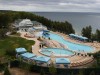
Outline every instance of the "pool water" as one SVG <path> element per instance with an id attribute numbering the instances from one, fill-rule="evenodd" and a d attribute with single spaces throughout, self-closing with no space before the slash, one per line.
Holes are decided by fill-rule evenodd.
<path id="1" fill-rule="evenodd" d="M 71 42 L 70 42 L 66 40 L 61 36 L 57 34 L 51 33 L 52 32 L 48 33 L 51 35 L 49 35 L 50 39 L 54 40 L 62 44 L 63 44 L 68 47 L 68 49 L 72 50 L 73 51 L 81 52 L 85 52 L 89 53 L 93 51 L 95 49 L 91 46 L 83 45 L 84 44 L 79 44 Z M 44 36 L 44 37 L 48 38 L 45 36 Z"/>
<path id="2" fill-rule="evenodd" d="M 74 55 L 74 53 L 70 51 L 65 49 L 55 48 L 45 48 L 41 50 L 41 53 L 45 55 L 50 56 L 53 54 L 55 56 L 70 56 Z"/>
<path id="3" fill-rule="evenodd" d="M 87 52 L 91 52 L 95 49 L 93 47 L 81 44 L 79 44 L 73 43 L 63 39 L 64 38 L 59 35 L 52 33 L 50 33 L 50 38 L 53 40 L 59 41 L 58 42 L 63 44 L 67 46 L 70 50 L 76 51 L 80 52 L 78 51 L 83 52 L 81 51 Z"/>

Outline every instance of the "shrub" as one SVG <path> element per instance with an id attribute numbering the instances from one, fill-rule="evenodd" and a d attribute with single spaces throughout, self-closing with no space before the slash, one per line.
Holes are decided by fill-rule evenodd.
<path id="1" fill-rule="evenodd" d="M 11 75 L 10 70 L 9 72 L 8 67 L 6 67 L 4 71 L 4 75 Z"/>
<path id="2" fill-rule="evenodd" d="M 43 69 L 41 69 L 40 75 L 45 75 L 45 73 Z"/>
<path id="3" fill-rule="evenodd" d="M 55 75 L 57 71 L 53 64 L 49 67 L 49 70 L 50 74 Z"/>

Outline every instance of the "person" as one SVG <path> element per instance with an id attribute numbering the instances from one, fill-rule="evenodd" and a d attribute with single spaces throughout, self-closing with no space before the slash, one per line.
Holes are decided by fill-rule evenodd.
<path id="1" fill-rule="evenodd" d="M 43 49 L 43 45 L 42 43 L 42 47 Z"/>

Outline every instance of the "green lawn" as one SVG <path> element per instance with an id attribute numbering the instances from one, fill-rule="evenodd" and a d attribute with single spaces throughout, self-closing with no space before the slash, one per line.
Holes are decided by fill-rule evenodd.
<path id="1" fill-rule="evenodd" d="M 11 50 L 11 51 L 15 50 L 15 48 L 19 47 L 23 47 L 27 49 L 27 51 L 31 51 L 31 46 L 34 45 L 35 42 L 32 40 L 27 40 L 23 38 L 19 37 L 7 37 L 4 39 L 0 40 L 0 57 L 5 55 L 5 51 L 8 50 L 8 51 Z"/>

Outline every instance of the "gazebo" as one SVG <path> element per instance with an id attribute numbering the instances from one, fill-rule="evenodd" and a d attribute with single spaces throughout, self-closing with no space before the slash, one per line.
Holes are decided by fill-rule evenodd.
<path id="1" fill-rule="evenodd" d="M 50 64 L 50 57 L 42 56 L 38 56 L 33 58 L 31 58 L 35 61 L 37 62 L 35 63 L 42 65 L 40 64 L 45 64 L 46 63 L 48 67 L 48 64 Z"/>
<path id="2" fill-rule="evenodd" d="M 81 41 L 87 41 L 89 39 L 86 37 L 81 36 L 74 34 L 69 34 L 70 37 L 76 39 L 77 39 Z"/>
<path id="3" fill-rule="evenodd" d="M 29 60 L 28 61 L 32 58 L 36 56 L 36 55 L 32 53 L 27 52 L 22 54 L 21 53 L 20 57 L 25 60 Z"/>
<path id="4" fill-rule="evenodd" d="M 57 64 L 55 65 L 60 65 L 61 64 L 65 66 L 66 67 L 68 67 L 69 63 L 70 65 L 70 60 L 67 58 L 56 58 L 55 63 Z"/>
<path id="5" fill-rule="evenodd" d="M 15 49 L 17 54 L 16 55 L 17 58 L 20 54 L 27 52 L 28 51 L 24 48 L 20 47 L 21 48 L 17 48 Z"/>

